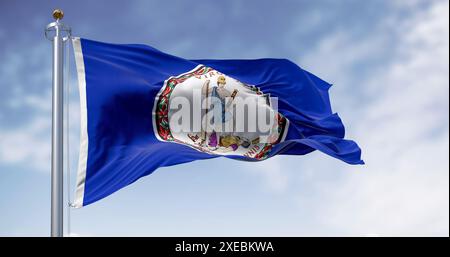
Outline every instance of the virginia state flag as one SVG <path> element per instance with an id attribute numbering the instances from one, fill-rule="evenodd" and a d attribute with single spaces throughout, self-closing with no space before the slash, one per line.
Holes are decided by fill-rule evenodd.
<path id="1" fill-rule="evenodd" d="M 86 206 L 105 197 L 162 167 L 204 159 L 223 157 L 246 161 L 261 161 L 276 155 L 303 155 L 317 150 L 350 164 L 362 164 L 360 147 L 354 142 L 344 139 L 344 127 L 338 115 L 332 112 L 328 92 L 331 85 L 286 59 L 228 60 L 188 60 L 167 54 L 146 45 L 128 44 L 109 44 L 74 37 L 73 42 L 79 83 L 81 114 L 81 140 L 75 202 L 76 207 Z"/>

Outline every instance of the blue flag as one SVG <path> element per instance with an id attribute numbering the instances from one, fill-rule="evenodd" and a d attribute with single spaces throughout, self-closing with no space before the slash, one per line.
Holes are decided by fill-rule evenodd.
<path id="1" fill-rule="evenodd" d="M 328 92 L 331 85 L 286 59 L 224 60 L 188 60 L 167 54 L 146 45 L 128 44 L 109 44 L 74 37 L 73 42 L 79 84 L 81 113 L 81 140 L 75 206 L 82 207 L 101 199 L 162 167 L 199 160 L 220 157 L 249 161 L 261 161 L 276 155 L 303 155 L 317 150 L 350 164 L 362 164 L 360 147 L 354 142 L 344 139 L 344 127 L 338 115 L 332 112 Z"/>

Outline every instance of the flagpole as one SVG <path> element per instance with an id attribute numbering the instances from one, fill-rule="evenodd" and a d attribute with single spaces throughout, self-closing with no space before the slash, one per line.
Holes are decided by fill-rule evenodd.
<path id="1" fill-rule="evenodd" d="M 63 237 L 63 212 L 64 208 L 63 185 L 63 95 L 63 86 L 64 80 L 63 76 L 64 50 L 64 44 L 70 37 L 70 28 L 61 23 L 64 14 L 61 10 L 57 9 L 53 11 L 53 17 L 56 21 L 47 25 L 45 32 L 46 38 L 53 42 L 53 60 L 52 91 L 52 139 L 51 162 L 51 237 Z"/>

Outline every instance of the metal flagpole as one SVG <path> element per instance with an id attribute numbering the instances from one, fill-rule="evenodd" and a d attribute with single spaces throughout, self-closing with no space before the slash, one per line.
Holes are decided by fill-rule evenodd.
<path id="1" fill-rule="evenodd" d="M 63 237 L 63 212 L 64 208 L 63 195 L 63 95 L 63 82 L 64 44 L 70 37 L 70 28 L 61 23 L 64 14 L 61 10 L 57 9 L 53 11 L 54 22 L 48 24 L 45 30 L 45 35 L 53 44 L 53 59 L 52 92 L 52 142 L 51 165 L 51 237 Z"/>

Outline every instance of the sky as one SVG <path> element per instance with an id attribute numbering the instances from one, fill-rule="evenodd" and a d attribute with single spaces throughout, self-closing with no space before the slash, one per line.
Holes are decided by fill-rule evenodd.
<path id="1" fill-rule="evenodd" d="M 44 28 L 50 21 L 53 8 L 61 8 L 65 11 L 64 23 L 72 27 L 73 35 L 105 42 L 147 44 L 168 53 L 189 59 L 287 58 L 332 84 L 330 94 L 333 110 L 339 114 L 346 126 L 346 137 L 355 140 L 361 146 L 366 166 L 351 166 L 316 151 L 304 156 L 278 156 L 259 163 L 245 163 L 223 158 L 199 161 L 163 168 L 104 199 L 81 209 L 70 210 L 70 222 L 66 222 L 66 234 L 73 236 L 449 236 L 449 2 L 444 0 L 408 1 L 404 0 L 280 1 L 26 1 L 0 0 L 0 236 L 49 236 L 50 225 L 51 43 L 44 36 Z M 70 48 L 68 87 L 68 169 L 71 175 L 69 191 L 72 198 L 77 165 L 79 136 L 79 101 L 73 56 Z"/>

